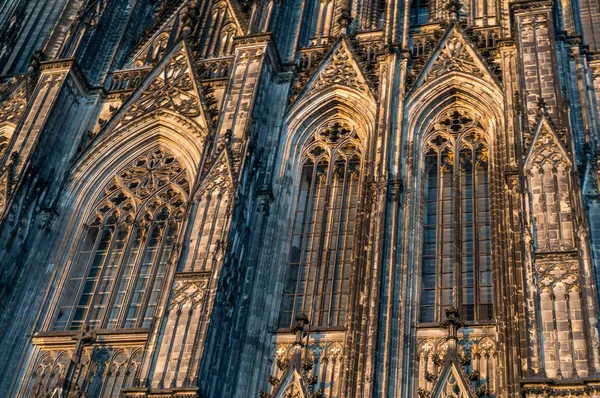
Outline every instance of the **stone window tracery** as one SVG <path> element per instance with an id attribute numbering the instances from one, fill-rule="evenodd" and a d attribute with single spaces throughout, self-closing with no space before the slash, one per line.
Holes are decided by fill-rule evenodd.
<path id="1" fill-rule="evenodd" d="M 175 156 L 160 148 L 155 148 L 139 156 L 119 172 L 105 188 L 86 223 L 77 252 L 73 259 L 72 268 L 54 330 L 81 329 L 85 323 L 94 328 L 118 328 L 149 327 L 164 277 L 180 230 L 189 187 L 186 172 Z"/>
<path id="2" fill-rule="evenodd" d="M 423 157 L 425 170 L 424 177 L 423 240 L 419 322 L 424 323 L 438 323 L 444 320 L 445 309 L 454 306 L 459 308 L 464 321 L 483 321 L 492 319 L 492 282 L 490 248 L 490 222 L 488 164 L 488 144 L 480 123 L 468 111 L 457 108 L 441 114 L 435 122 L 431 133 L 426 137 Z"/>
<path id="3" fill-rule="evenodd" d="M 349 282 L 354 243 L 354 231 L 358 206 L 361 162 L 361 147 L 354 128 L 346 121 L 334 120 L 323 124 L 315 133 L 304 149 L 293 235 L 283 296 L 282 311 L 279 323 L 280 328 L 292 325 L 296 313 L 303 312 L 308 315 L 312 326 L 341 327 L 344 323 L 348 304 Z"/>

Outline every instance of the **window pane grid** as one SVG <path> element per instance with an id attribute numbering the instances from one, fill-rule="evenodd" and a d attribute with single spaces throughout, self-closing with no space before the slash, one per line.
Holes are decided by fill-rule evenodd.
<path id="1" fill-rule="evenodd" d="M 340 156 L 331 163 L 321 160 L 317 162 L 307 161 L 302 169 L 298 200 L 294 223 L 288 270 L 284 289 L 279 327 L 290 327 L 296 314 L 302 312 L 310 316 L 312 326 L 339 327 L 344 325 L 348 302 L 352 253 L 359 192 L 359 173 L 360 161 L 356 158 Z"/>
<path id="2" fill-rule="evenodd" d="M 73 259 L 57 317 L 53 329 L 58 330 L 77 330 L 87 324 L 93 328 L 114 328 L 147 327 L 152 317 L 180 226 L 189 185 L 185 170 L 175 157 L 159 147 L 155 147 L 134 159 L 125 167 L 105 186 L 88 218 L 87 225 L 81 232 L 80 244 Z"/>
<path id="3" fill-rule="evenodd" d="M 453 305 L 459 307 L 464 321 L 483 321 L 492 319 L 492 282 L 490 252 L 490 242 L 489 183 L 487 169 L 487 152 L 476 133 L 469 133 L 450 145 L 447 138 L 440 136 L 430 140 L 431 145 L 424 155 L 425 174 L 423 196 L 423 250 L 422 254 L 419 323 L 439 323 L 445 319 L 445 309 Z M 457 151 L 458 157 L 455 162 L 454 155 Z"/>

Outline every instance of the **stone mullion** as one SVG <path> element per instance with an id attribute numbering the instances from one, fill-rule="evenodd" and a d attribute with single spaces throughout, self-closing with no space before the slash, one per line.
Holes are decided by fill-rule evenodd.
<path id="1" fill-rule="evenodd" d="M 356 222 L 354 232 L 354 241 L 353 256 L 351 272 L 348 311 L 346 315 L 346 320 L 347 329 L 344 342 L 345 354 L 343 360 L 340 392 L 342 397 L 351 396 L 355 395 L 353 387 L 357 385 L 356 378 L 356 365 L 360 356 L 360 330 L 362 327 L 362 319 L 361 321 L 362 310 L 359 298 L 362 292 L 359 285 L 361 280 L 366 279 L 363 275 L 365 271 L 363 267 L 362 255 L 364 242 L 362 233 L 364 226 L 365 211 L 367 199 L 364 193 L 367 188 L 365 178 L 362 179 L 360 200 L 357 204 L 358 208 Z"/>
<path id="2" fill-rule="evenodd" d="M 342 262 L 350 264 L 352 260 L 352 254 L 348 257 L 346 254 L 346 248 L 348 244 L 348 236 L 351 230 L 345 229 L 342 244 L 344 249 L 342 252 Z M 350 185 L 350 191 L 349 195 L 356 195 L 357 199 L 359 197 L 360 189 L 360 177 L 357 176 L 355 180 L 355 186 Z M 346 219 L 348 221 L 351 210 L 349 206 L 346 215 Z M 356 214 L 358 214 L 358 208 L 355 208 L 355 226 L 356 224 Z M 339 315 L 339 308 L 338 313 L 336 317 L 336 322 L 340 322 Z M 348 306 L 351 298 L 348 291 L 347 297 L 348 301 Z M 353 243 L 353 253 L 356 249 L 356 247 Z M 354 233 L 354 231 L 351 232 Z"/>
<path id="3" fill-rule="evenodd" d="M 443 248 L 444 247 L 443 240 L 443 212 L 445 208 L 443 201 L 444 179 L 445 181 L 444 172 L 442 168 L 442 153 L 438 151 L 437 169 L 438 187 L 436 206 L 436 218 L 437 222 L 436 233 L 436 284 L 434 310 L 434 323 L 439 323 L 443 321 L 443 315 L 441 312 L 441 303 L 442 275 L 441 271 L 443 266 L 442 258 Z M 420 281 L 421 275 L 419 274 L 416 280 L 416 289 L 420 289 Z M 451 225 L 454 227 L 454 213 Z M 422 180 L 424 180 L 425 176 L 422 172 Z M 421 163 L 423 155 L 420 152 Z M 423 217 L 421 217 L 421 225 L 422 223 Z M 423 198 L 426 196 L 423 192 Z"/>
<path id="4" fill-rule="evenodd" d="M 325 293 L 327 286 L 327 281 L 329 270 L 330 260 L 330 247 L 333 234 L 331 230 L 335 217 L 335 205 L 336 197 L 340 189 L 339 182 L 336 182 L 335 169 L 335 159 L 330 163 L 329 181 L 327 187 L 324 210 L 324 217 L 322 224 L 321 236 L 319 240 L 319 257 L 317 268 L 318 272 L 315 276 L 315 294 L 312 303 L 316 308 L 316 314 L 313 326 L 322 325 L 329 326 L 329 319 L 326 321 L 322 319 L 322 315 Z M 322 272 L 322 281 L 319 282 L 319 276 Z M 332 314 L 328 311 L 330 318 Z M 332 290 L 331 295 L 334 295 Z M 319 283 L 321 286 L 319 290 Z M 322 270 L 318 269 L 322 267 Z"/>
<path id="5" fill-rule="evenodd" d="M 117 324 L 123 328 L 127 320 L 127 316 L 139 275 L 141 264 L 145 255 L 152 227 L 150 226 L 140 225 L 138 228 L 138 232 L 141 236 L 138 252 L 134 260 L 132 269 L 131 276 L 126 287 L 121 309 L 117 318 L 118 320 Z"/>
<path id="6" fill-rule="evenodd" d="M 312 171 L 310 188 L 308 192 L 306 210 L 304 215 L 305 221 L 309 216 L 313 221 L 313 225 L 316 218 L 317 211 L 315 211 L 318 201 L 316 196 L 318 191 L 318 183 L 319 177 L 317 173 L 319 163 L 315 162 Z M 304 228 L 302 238 L 302 244 L 297 272 L 297 280 L 300 281 L 300 275 L 304 260 L 303 260 L 308 247 L 312 247 L 312 238 L 308 238 L 308 228 L 311 222 L 306 222 Z M 292 314 L 295 314 L 298 310 L 296 307 L 297 300 L 296 298 L 299 292 L 299 283 L 297 283 L 295 287 L 294 296 L 294 301 L 292 307 Z M 310 261 L 307 265 L 307 275 L 310 275 Z M 306 295 L 306 289 L 303 292 L 303 303 Z M 296 222 L 297 212 L 294 213 L 294 223 Z M 290 325 L 292 325 L 293 319 L 293 315 L 291 320 L 290 318 Z M 302 178 L 302 170 L 300 173 L 300 178 Z"/>
<path id="7" fill-rule="evenodd" d="M 135 228 L 127 226 L 128 231 L 127 234 L 127 242 L 124 246 L 120 257 L 117 263 L 115 271 L 114 279 L 108 290 L 109 291 L 108 298 L 101 323 L 101 328 L 105 328 L 110 317 L 111 309 L 114 304 L 120 279 L 123 274 L 125 266 L 124 261 L 128 259 L 130 250 L 135 241 L 134 232 L 135 234 Z"/>
<path id="8" fill-rule="evenodd" d="M 156 275 L 165 247 L 165 242 L 167 235 L 172 227 L 169 223 L 169 219 L 166 219 L 164 226 L 157 225 L 153 228 L 159 228 L 163 229 L 159 233 L 156 252 L 155 252 L 151 261 L 149 276 L 146 282 L 146 287 L 143 295 L 142 295 L 138 309 L 140 315 L 137 318 L 136 322 L 138 327 L 142 327 L 146 312 Z M 149 235 L 148 242 L 151 238 L 151 235 Z M 174 227 L 178 229 L 178 226 Z"/>
<path id="9" fill-rule="evenodd" d="M 154 221 L 147 226 L 141 224 L 139 232 L 142 235 L 140 239 L 140 247 L 131 271 L 131 276 L 127 285 L 123 299 L 123 304 L 119 316 L 119 323 L 123 328 L 127 321 L 127 317 L 137 282 L 147 248 L 150 241 L 150 236 L 154 228 Z"/>
<path id="10" fill-rule="evenodd" d="M 479 263 L 479 225 L 477 200 L 480 194 L 478 188 L 479 178 L 477 174 L 476 151 L 473 147 L 471 164 L 472 172 L 472 203 L 473 207 L 472 214 L 473 219 L 471 224 L 472 228 L 473 249 L 472 253 L 473 257 L 474 298 L 474 321 L 480 321 L 480 311 L 479 306 L 481 301 L 479 287 L 480 266 Z M 492 209 L 490 207 L 496 202 L 490 188 L 492 176 L 488 169 L 488 165 L 484 165 L 483 169 L 487 180 L 487 192 L 486 194 L 488 202 L 488 216 L 491 218 Z M 458 204 L 461 227 L 464 221 L 461 213 L 462 207 L 462 197 L 463 193 L 459 191 Z M 462 293 L 462 268 L 458 277 L 459 287 Z M 463 267 L 462 258 L 460 258 L 459 266 Z M 459 247 L 459 253 L 462 253 L 462 247 Z M 462 184 L 457 187 L 462 190 Z M 492 237 L 490 232 L 490 246 Z M 491 251 L 490 254 L 490 265 L 491 263 Z M 461 228 L 458 233 L 461 234 Z M 462 238 L 459 243 L 462 244 Z"/>
<path id="11" fill-rule="evenodd" d="M 321 272 L 322 255 L 325 229 L 328 218 L 327 212 L 330 196 L 330 189 L 329 185 L 333 167 L 331 162 L 327 171 L 326 182 L 319 181 L 319 183 L 316 194 L 315 211 L 313 218 L 315 226 L 319 220 L 321 227 L 317 234 L 313 233 L 309 243 L 309 248 L 311 267 L 313 264 L 315 270 L 314 274 L 313 289 L 311 295 L 310 307 L 308 317 L 313 327 L 319 326 L 318 313 L 318 309 L 316 309 L 316 304 L 319 299 L 319 279 Z M 319 203 L 323 200 L 323 213 L 319 216 Z M 316 260 L 312 259 L 313 247 L 317 248 Z M 305 303 L 306 298 L 309 293 L 305 289 L 303 299 L 303 308 Z M 307 273 L 307 282 L 310 278 L 310 266 Z M 325 191 L 323 196 L 321 192 Z"/>
<path id="12" fill-rule="evenodd" d="M 117 232 L 115 228 L 111 226 L 104 226 L 100 229 L 98 238 L 86 270 L 83 277 L 81 287 L 78 293 L 74 307 L 74 310 L 71 315 L 68 324 L 69 326 L 72 321 L 80 300 L 83 287 L 85 286 L 89 273 L 91 264 L 94 262 L 100 242 L 105 233 L 111 233 L 110 242 L 104 259 L 103 259 L 98 278 L 94 287 L 94 293 L 91 298 L 86 311 L 83 321 L 85 324 L 89 321 L 88 317 L 94 303 L 97 288 L 101 280 L 104 270 L 105 265 L 111 250 L 112 249 Z"/>
<path id="13" fill-rule="evenodd" d="M 451 196 L 453 213 L 452 222 L 453 231 L 452 252 L 453 266 L 452 264 L 453 273 L 452 277 L 453 281 L 452 292 L 453 290 L 452 306 L 460 311 L 460 300 L 461 296 L 460 287 L 460 278 L 462 270 L 462 262 L 460 256 L 460 250 L 458 246 L 460 241 L 461 212 L 460 207 L 461 192 L 460 179 L 462 173 L 460 167 L 460 158 L 459 143 L 455 141 L 452 150 L 454 154 L 454 159 L 452 179 L 452 194 Z M 440 323 L 444 318 L 444 314 L 440 312 Z M 442 273 L 443 268 L 440 268 L 440 276 Z M 442 218 L 443 221 L 443 213 Z"/>
<path id="14" fill-rule="evenodd" d="M 343 222 L 347 224 L 348 216 L 350 212 L 350 208 L 347 201 L 351 198 L 352 192 L 351 180 L 349 178 L 349 170 L 348 172 L 349 163 L 346 159 L 343 181 L 339 214 L 338 228 L 335 236 L 337 241 L 336 246 L 335 256 L 332 281 L 332 291 L 328 306 L 330 319 L 333 319 L 333 292 L 335 288 L 335 284 L 337 273 L 337 264 L 340 262 L 338 254 L 342 251 L 341 269 L 342 275 L 342 281 L 340 281 L 340 299 L 342 294 L 341 287 L 343 284 L 343 271 L 345 256 L 346 241 L 347 233 L 347 225 L 342 229 Z M 335 323 L 339 322 L 339 304 L 335 316 Z"/>
<path id="15" fill-rule="evenodd" d="M 95 253 L 102 237 L 104 230 L 103 226 L 99 225 L 98 228 L 98 232 L 94 242 L 93 248 L 86 264 L 84 272 L 82 274 L 82 279 L 75 295 L 73 296 L 74 300 L 71 304 L 71 312 L 66 322 L 66 329 L 69 329 L 78 305 L 87 276 L 89 272 L 89 268 L 95 256 Z M 78 235 L 77 243 L 79 241 L 77 249 L 74 253 L 73 258 L 78 257 L 83 246 L 88 233 L 91 227 L 87 224 L 84 224 L 82 230 Z M 70 282 L 70 277 L 73 271 L 71 267 L 67 272 L 65 283 L 66 284 Z M 72 261 L 72 267 L 74 264 Z M 59 299 L 58 303 L 60 303 Z"/>

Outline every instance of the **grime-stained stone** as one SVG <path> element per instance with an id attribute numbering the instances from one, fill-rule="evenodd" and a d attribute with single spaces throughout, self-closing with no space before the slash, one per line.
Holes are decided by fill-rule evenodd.
<path id="1" fill-rule="evenodd" d="M 600 2 L 564 0 L 487 1 L 483 0 L 0 0 L 0 397 L 202 397 L 323 398 L 384 397 L 600 397 L 599 287 L 600 277 Z"/>

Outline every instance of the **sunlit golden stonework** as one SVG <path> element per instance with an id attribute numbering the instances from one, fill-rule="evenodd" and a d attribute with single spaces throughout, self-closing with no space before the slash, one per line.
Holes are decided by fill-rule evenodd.
<path id="1" fill-rule="evenodd" d="M 591 0 L 0 0 L 0 397 L 75 398 L 543 398 L 557 397 L 600 398 L 600 1 Z"/>

